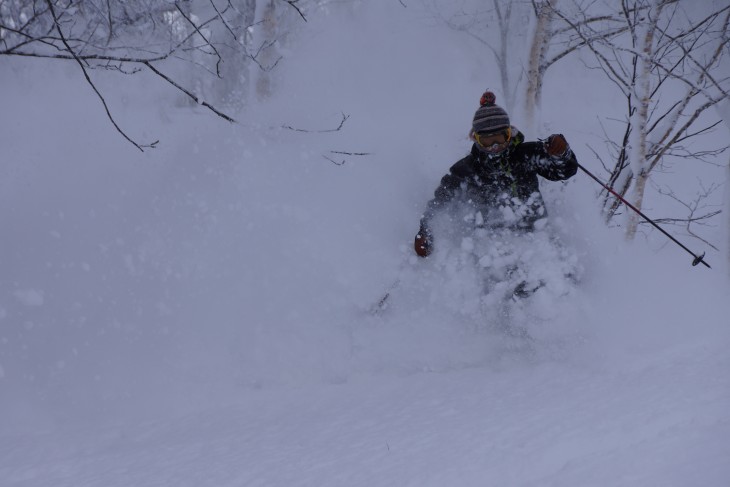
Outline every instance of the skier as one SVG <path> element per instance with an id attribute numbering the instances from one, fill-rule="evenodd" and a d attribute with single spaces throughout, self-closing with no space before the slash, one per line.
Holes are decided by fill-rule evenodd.
<path id="1" fill-rule="evenodd" d="M 417 256 L 428 257 L 434 249 L 434 236 L 430 225 L 433 218 L 454 203 L 465 205 L 476 215 L 475 224 L 490 229 L 508 229 L 518 233 L 531 231 L 541 224 L 547 215 L 537 176 L 553 181 L 565 180 L 577 173 L 577 161 L 563 134 L 551 134 L 545 141 L 525 142 L 524 135 L 511 125 L 508 115 L 504 109 L 495 104 L 496 96 L 488 91 L 482 95 L 479 108 L 474 115 L 470 137 L 473 143 L 470 154 L 455 163 L 441 181 L 421 218 L 419 231 L 416 235 L 414 245 Z"/>

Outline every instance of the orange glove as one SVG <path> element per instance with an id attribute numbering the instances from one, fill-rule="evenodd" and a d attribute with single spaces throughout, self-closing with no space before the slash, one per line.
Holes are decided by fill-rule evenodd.
<path id="1" fill-rule="evenodd" d="M 551 156 L 556 157 L 562 157 L 568 152 L 569 146 L 565 137 L 561 134 L 554 134 L 549 136 L 545 143 L 545 149 L 547 153 Z"/>
<path id="2" fill-rule="evenodd" d="M 432 236 L 430 231 L 422 226 L 419 231 L 417 235 L 415 236 L 414 247 L 416 254 L 422 257 L 428 257 L 432 252 L 432 245 L 433 247 Z"/>

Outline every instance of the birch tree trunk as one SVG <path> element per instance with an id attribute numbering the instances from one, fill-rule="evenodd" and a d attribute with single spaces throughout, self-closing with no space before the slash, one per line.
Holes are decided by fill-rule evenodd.
<path id="1" fill-rule="evenodd" d="M 264 99 L 270 97 L 273 91 L 273 81 L 271 75 L 271 70 L 279 58 L 277 34 L 278 33 L 277 10 L 275 0 L 266 0 L 262 13 L 261 50 L 258 59 L 259 69 L 257 74 L 256 87 L 256 94 L 259 99 Z"/>
<path id="2" fill-rule="evenodd" d="M 525 119 L 530 130 L 534 130 L 539 121 L 535 120 L 535 112 L 539 110 L 541 103 L 541 94 L 545 69 L 545 62 L 551 35 L 553 12 L 558 0 L 542 0 L 534 2 L 536 19 L 535 27 L 533 32 L 528 61 L 528 77 L 526 85 L 525 107 Z"/>
<path id="3" fill-rule="evenodd" d="M 232 107 L 236 112 L 247 104 L 249 79 L 249 67 L 250 63 L 246 53 L 250 46 L 248 29 L 254 22 L 256 2 L 252 0 L 231 0 L 230 5 L 234 8 L 228 19 L 230 31 L 219 26 L 215 34 L 222 59 L 220 66 L 220 80 L 216 85 L 216 98 L 220 103 Z"/>
<path id="4" fill-rule="evenodd" d="M 651 189 L 647 184 L 654 170 L 679 160 L 692 161 L 714 161 L 717 156 L 730 149 L 728 137 L 715 137 L 716 148 L 704 138 L 722 121 L 706 121 L 703 116 L 706 111 L 723 103 L 730 108 L 730 81 L 726 69 L 730 43 L 730 5 L 722 1 L 707 9 L 696 9 L 695 5 L 679 0 L 621 0 L 617 2 L 604 2 L 598 11 L 567 14 L 553 8 L 554 15 L 572 31 L 579 42 L 594 54 L 597 65 L 620 91 L 627 108 L 624 134 L 620 139 L 607 139 L 611 155 L 616 157 L 608 182 L 609 191 L 603 192 L 603 204 L 608 223 L 621 213 L 627 240 L 635 238 L 640 216 L 628 210 L 619 212 L 620 203 L 615 194 L 642 209 L 645 196 Z M 707 244 L 713 245 L 689 228 L 694 222 L 698 225 L 717 215 L 717 211 L 705 211 L 699 201 L 707 199 L 717 186 L 714 182 L 709 189 L 700 180 L 697 198 L 694 202 L 681 201 L 672 191 L 658 193 L 671 197 L 686 207 L 689 214 L 684 218 L 669 218 L 673 223 L 686 222 L 688 233 Z M 596 153 L 597 158 L 607 167 L 600 154 Z M 591 9 L 596 2 L 586 3 Z M 730 114 L 719 118 L 730 119 Z"/>
<path id="5" fill-rule="evenodd" d="M 649 107 L 651 92 L 651 78 L 653 46 L 655 28 L 661 9 L 661 3 L 657 5 L 656 0 L 651 3 L 644 19 L 638 21 L 634 32 L 635 40 L 634 45 L 639 51 L 636 56 L 636 73 L 632 90 L 636 108 L 631 118 L 632 131 L 629 137 L 629 163 L 632 171 L 635 176 L 635 183 L 632 191 L 631 202 L 637 209 L 641 210 L 647 181 L 649 176 L 649 169 L 647 165 L 647 125 L 649 114 Z M 640 216 L 634 211 L 628 213 L 628 219 L 626 231 L 626 239 L 634 240 Z"/>

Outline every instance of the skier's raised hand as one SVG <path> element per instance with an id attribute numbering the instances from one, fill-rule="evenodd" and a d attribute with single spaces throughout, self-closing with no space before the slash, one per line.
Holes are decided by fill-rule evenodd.
<path id="1" fill-rule="evenodd" d="M 551 156 L 556 157 L 560 157 L 564 156 L 567 152 L 569 148 L 567 141 L 562 134 L 551 134 L 545 142 L 545 149 L 547 153 Z"/>

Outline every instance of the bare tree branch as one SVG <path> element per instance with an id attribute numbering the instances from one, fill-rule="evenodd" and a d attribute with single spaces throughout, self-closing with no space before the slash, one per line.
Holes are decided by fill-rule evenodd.
<path id="1" fill-rule="evenodd" d="M 91 69 L 106 69 L 129 75 L 148 69 L 189 98 L 231 123 L 235 120 L 183 87 L 182 83 L 163 73 L 154 63 L 170 59 L 179 59 L 208 70 L 207 66 L 195 55 L 217 56 L 215 76 L 220 77 L 219 65 L 222 59 L 214 44 L 209 40 L 202 29 L 217 21 L 227 28 L 231 28 L 224 15 L 231 8 L 230 1 L 225 9 L 218 9 L 212 0 L 216 15 L 203 22 L 185 11 L 177 1 L 169 5 L 157 1 L 155 9 L 150 5 L 148 10 L 135 10 L 110 0 L 82 3 L 72 0 L 64 3 L 57 0 L 34 0 L 11 17 L 4 10 L 0 16 L 0 55 L 73 61 L 80 67 L 85 79 L 101 102 L 106 114 L 116 131 L 139 150 L 157 146 L 159 140 L 149 144 L 137 143 L 117 122 L 105 97 L 90 75 Z M 160 25 L 165 27 L 164 37 L 157 35 L 150 37 L 158 42 L 140 42 L 140 46 L 116 44 L 110 45 L 117 31 L 124 33 L 125 27 L 133 31 L 147 25 L 152 33 Z M 199 36 L 203 41 L 192 45 L 190 40 Z M 235 47 L 245 54 L 245 46 L 241 45 Z M 181 28 L 183 21 L 193 29 Z M 123 38 L 128 40 L 135 38 L 128 35 Z M 164 10 L 160 10 L 160 5 L 165 5 Z"/>
<path id="2" fill-rule="evenodd" d="M 82 60 L 77 57 L 74 51 L 65 38 L 52 2 L 52 0 L 46 0 L 56 28 L 61 40 L 69 53 L 72 55 L 80 67 L 86 80 L 100 100 L 109 119 L 119 133 L 128 141 L 141 151 L 144 151 L 144 148 L 154 148 L 159 141 L 148 144 L 141 144 L 136 142 L 124 132 L 114 119 L 104 98 L 91 79 Z"/>
<path id="3" fill-rule="evenodd" d="M 192 99 L 192 100 L 208 109 L 220 117 L 232 123 L 236 123 L 236 120 L 220 111 L 208 103 L 199 99 L 199 98 L 189 91 L 184 88 L 154 67 L 150 62 L 144 62 L 145 65 L 156 74 Z"/>

